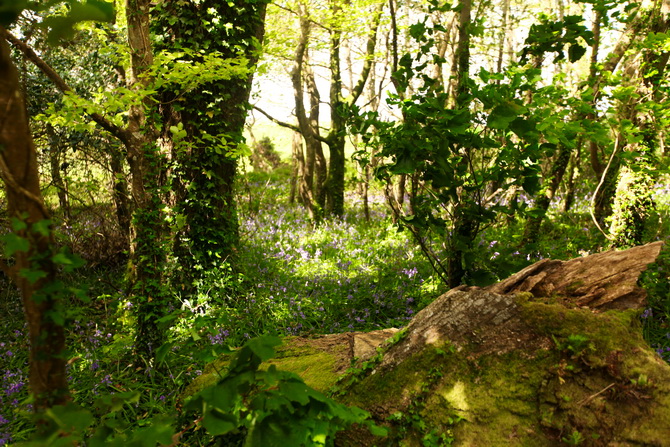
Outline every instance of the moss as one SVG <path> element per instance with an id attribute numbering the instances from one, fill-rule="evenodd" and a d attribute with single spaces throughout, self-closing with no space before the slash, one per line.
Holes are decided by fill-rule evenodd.
<path id="1" fill-rule="evenodd" d="M 315 347 L 304 341 L 296 342 L 298 338 L 292 338 L 277 348 L 277 353 L 275 357 L 261 365 L 261 369 L 266 369 L 271 365 L 275 365 L 278 369 L 295 373 L 302 377 L 306 384 L 319 391 L 325 391 L 333 385 L 339 377 L 338 372 L 342 358 L 346 353 L 348 346 L 341 345 L 323 349 Z M 230 359 L 230 355 L 223 355 L 207 365 L 202 374 L 189 385 L 182 395 L 182 399 L 187 398 L 207 387 L 213 385 L 226 373 Z"/>
<path id="2" fill-rule="evenodd" d="M 399 408 L 407 404 L 411 396 L 419 392 L 421 382 L 425 380 L 425 376 L 432 367 L 437 363 L 439 358 L 444 356 L 443 350 L 437 347 L 432 347 L 423 350 L 392 369 L 374 370 L 367 376 L 352 385 L 344 400 L 347 404 L 365 407 L 373 405 L 379 405 L 385 408 Z"/>
<path id="3" fill-rule="evenodd" d="M 332 386 L 336 381 L 339 376 L 336 371 L 337 359 L 335 354 L 321 350 L 308 347 L 305 349 L 299 349 L 297 353 L 293 351 L 288 346 L 285 351 L 282 351 L 282 357 L 273 359 L 267 363 L 274 364 L 278 369 L 295 373 L 301 376 L 305 383 L 315 389 L 323 392 Z M 342 346 L 342 351 L 349 348 Z"/>

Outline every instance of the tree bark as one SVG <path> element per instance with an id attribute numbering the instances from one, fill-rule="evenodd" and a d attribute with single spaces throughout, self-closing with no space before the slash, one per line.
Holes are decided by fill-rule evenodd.
<path id="1" fill-rule="evenodd" d="M 29 242 L 29 249 L 15 252 L 15 264 L 11 269 L 3 265 L 3 269 L 16 282 L 21 291 L 30 340 L 30 374 L 29 379 L 31 392 L 35 399 L 34 410 L 40 412 L 55 405 L 63 404 L 71 399 L 67 383 L 64 328 L 55 316 L 62 313 L 58 287 L 53 287 L 57 269 L 52 260 L 55 253 L 53 234 L 46 221 L 50 218 L 41 195 L 36 151 L 30 132 L 27 113 L 17 71 L 10 57 L 9 47 L 4 39 L 0 40 L 0 173 L 5 184 L 9 216 L 24 224 L 15 227 L 15 235 Z M 38 279 L 30 279 L 25 272 L 38 274 Z"/>
<path id="2" fill-rule="evenodd" d="M 319 106 L 320 100 L 313 74 L 308 66 L 308 49 L 311 27 L 310 17 L 305 5 L 300 2 L 299 9 L 301 34 L 296 49 L 291 77 L 294 91 L 295 112 L 298 122 L 298 126 L 305 142 L 305 151 L 302 175 L 298 182 L 301 201 L 308 211 L 310 219 L 317 223 L 320 219 L 324 204 L 319 202 L 319 196 L 323 188 L 323 155 L 321 142 L 318 138 L 319 134 Z M 310 104 L 309 115 L 305 107 L 305 99 L 304 94 L 306 86 Z M 317 181 L 315 184 L 315 172 L 318 164 Z"/>
<path id="3" fill-rule="evenodd" d="M 374 9 L 370 28 L 367 38 L 364 63 L 358 80 L 350 94 L 345 99 L 342 83 L 340 49 L 342 37 L 342 30 L 338 24 L 334 23 L 331 29 L 329 66 L 331 74 L 330 93 L 331 124 L 326 140 L 330 150 L 330 156 L 327 186 L 327 209 L 330 214 L 337 216 L 343 216 L 344 210 L 345 166 L 346 110 L 355 103 L 362 93 L 373 64 L 373 56 L 377 38 L 377 33 L 384 4 L 380 2 Z M 330 0 L 330 7 L 336 23 L 343 12 L 341 0 Z"/>
<path id="4" fill-rule="evenodd" d="M 64 215 L 65 222 L 69 222 L 71 218 L 71 211 L 68 192 L 68 187 L 61 174 L 62 166 L 67 166 L 67 164 L 64 165 L 61 158 L 62 152 L 60 142 L 55 130 L 51 124 L 46 124 L 46 132 L 49 143 L 49 153 L 50 171 L 53 185 L 57 190 L 60 208 Z"/>
<path id="5" fill-rule="evenodd" d="M 448 273 L 448 285 L 452 288 L 460 285 L 467 271 L 466 256 L 478 231 L 478 223 L 471 207 L 476 198 L 467 196 L 472 193 L 461 190 L 452 215 L 453 227 L 449 242 L 450 250 L 447 269 Z M 470 63 L 470 38 L 471 10 L 472 4 L 471 0 L 462 0 L 461 5 L 458 32 L 458 43 L 454 58 L 455 79 L 453 100 L 456 107 L 467 107 L 467 104 L 459 104 L 459 98 L 463 98 L 468 92 L 468 87 Z M 471 159 L 470 149 L 464 147 L 465 159 Z"/>
<path id="6" fill-rule="evenodd" d="M 541 225 L 547 211 L 562 180 L 570 160 L 572 153 L 572 148 L 562 143 L 554 161 L 549 178 L 544 180 L 548 183 L 540 194 L 536 201 L 534 210 L 542 214 L 535 217 L 529 217 L 526 224 L 522 244 L 532 244 L 536 242 L 539 236 Z"/>

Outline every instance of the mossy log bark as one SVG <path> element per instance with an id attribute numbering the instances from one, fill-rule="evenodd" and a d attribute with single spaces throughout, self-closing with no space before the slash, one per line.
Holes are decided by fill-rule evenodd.
<path id="1" fill-rule="evenodd" d="M 638 276 L 658 255 L 661 245 L 657 243 L 620 252 L 612 251 L 569 261 L 542 261 L 488 289 L 452 290 L 418 313 L 405 330 L 405 337 L 388 349 L 372 372 L 351 382 L 342 398 L 345 403 L 359 406 L 371 412 L 378 421 L 391 427 L 391 435 L 386 439 L 373 439 L 361 432 L 351 431 L 340 438 L 339 445 L 425 445 L 428 440 L 453 440 L 453 446 L 554 446 L 579 441 L 580 445 L 607 446 L 641 445 L 658 446 L 668 445 L 670 413 L 670 367 L 653 352 L 642 338 L 637 309 L 644 305 L 645 292 L 636 286 Z"/>

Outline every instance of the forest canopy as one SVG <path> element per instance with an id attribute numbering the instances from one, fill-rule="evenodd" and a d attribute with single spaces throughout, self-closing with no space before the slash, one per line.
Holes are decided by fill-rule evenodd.
<path id="1" fill-rule="evenodd" d="M 565 259 L 667 239 L 670 233 L 667 149 L 670 0 L 458 0 L 316 0 L 30 1 L 0 0 L 0 237 L 3 244 L 0 313 L 0 445 L 23 442 L 45 445 L 82 442 L 93 445 L 261 444 L 274 437 L 289 445 L 332 445 L 335 433 L 359 423 L 374 435 L 385 435 L 364 410 L 339 404 L 289 372 L 260 368 L 283 338 L 405 327 L 414 315 L 446 291 L 461 286 L 489 286 L 541 259 Z M 649 296 L 640 317 L 646 341 L 664 360 L 670 361 L 670 301 L 664 256 L 641 280 Z M 181 393 L 213 359 L 230 354 L 229 372 L 216 391 L 204 391 L 189 400 Z"/>

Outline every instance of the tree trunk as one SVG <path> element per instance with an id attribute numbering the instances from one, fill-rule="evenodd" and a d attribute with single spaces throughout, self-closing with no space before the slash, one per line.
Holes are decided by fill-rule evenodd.
<path id="1" fill-rule="evenodd" d="M 181 235 L 179 252 L 186 267 L 182 272 L 186 295 L 195 293 L 195 284 L 200 281 L 205 273 L 215 272 L 225 263 L 233 264 L 239 238 L 238 217 L 235 193 L 238 157 L 234 152 L 244 140 L 243 134 L 254 67 L 258 57 L 258 46 L 263 38 L 266 1 L 221 2 L 216 0 L 205 0 L 178 5 L 173 2 L 158 2 L 154 11 L 157 19 L 152 23 L 154 33 L 162 37 L 161 48 L 188 48 L 196 52 L 192 57 L 197 61 L 197 51 L 218 51 L 222 58 L 237 59 L 242 56 L 248 61 L 249 73 L 201 85 L 186 92 L 164 91 L 166 98 L 181 98 L 178 108 L 173 101 L 163 106 L 163 115 L 181 121 L 188 133 L 189 150 L 182 150 L 177 161 L 183 168 L 183 174 L 177 181 L 183 185 L 179 189 L 184 193 L 176 199 L 176 212 L 184 216 L 185 226 Z M 210 143 L 210 137 L 225 137 L 225 147 Z M 210 26 L 219 21 L 231 26 Z M 175 22 L 174 17 L 181 18 Z"/>
<path id="2" fill-rule="evenodd" d="M 368 33 L 363 67 L 359 78 L 348 97 L 344 97 L 342 81 L 340 52 L 342 37 L 342 31 L 339 25 L 343 11 L 341 0 L 330 0 L 330 6 L 334 19 L 334 23 L 331 29 L 329 66 L 331 74 L 330 91 L 330 99 L 331 119 L 330 130 L 326 140 L 330 150 L 330 157 L 327 184 L 327 209 L 330 214 L 337 216 L 342 216 L 344 212 L 344 200 L 346 161 L 345 153 L 346 131 L 346 117 L 347 109 L 357 101 L 363 91 L 373 64 L 373 55 L 376 44 L 378 29 L 384 4 L 380 3 L 374 8 L 370 29 Z"/>
<path id="3" fill-rule="evenodd" d="M 471 193 L 461 190 L 452 215 L 453 227 L 449 242 L 450 251 L 448 261 L 448 285 L 453 288 L 461 284 L 467 271 L 467 261 L 466 257 L 478 232 L 478 226 L 474 212 L 471 208 L 478 200 L 474 197 L 470 197 Z M 467 104 L 459 103 L 459 98 L 463 98 L 468 93 L 468 86 L 470 62 L 470 38 L 469 29 L 471 22 L 471 10 L 472 4 L 471 0 L 462 0 L 461 5 L 458 33 L 459 39 L 456 51 L 454 55 L 455 79 L 453 100 L 456 107 L 467 107 Z M 465 149 L 467 159 L 471 157 L 470 149 Z"/>
<path id="4" fill-rule="evenodd" d="M 645 47 L 640 54 L 627 60 L 624 70 L 624 79 L 636 86 L 636 95 L 629 98 L 622 106 L 621 113 L 624 119 L 628 120 L 636 127 L 639 141 L 624 142 L 626 151 L 639 154 L 634 157 L 628 157 L 630 163 L 620 169 L 617 186 L 610 229 L 613 247 L 626 247 L 641 244 L 644 240 L 647 221 L 656 208 L 651 194 L 654 181 L 651 175 L 654 155 L 659 145 L 657 124 L 657 118 L 652 110 L 645 110 L 642 104 L 650 98 L 657 104 L 662 103 L 665 99 L 661 86 L 668 61 L 669 54 Z M 655 1 L 652 9 L 642 12 L 646 17 L 647 30 L 648 34 L 663 34 L 670 28 L 670 0 Z"/>
<path id="5" fill-rule="evenodd" d="M 319 115 L 320 99 L 313 73 L 308 64 L 308 49 L 311 25 L 309 14 L 304 4 L 300 2 L 299 7 L 301 32 L 294 59 L 294 64 L 291 74 L 294 93 L 295 107 L 295 113 L 298 120 L 298 126 L 305 142 L 304 168 L 302 172 L 302 177 L 298 183 L 301 201 L 307 209 L 311 220 L 318 222 L 321 218 L 324 205 L 320 200 L 323 190 L 324 164 L 322 147 L 319 138 Z M 308 114 L 305 106 L 305 88 L 308 94 L 310 107 Z"/>
<path id="6" fill-rule="evenodd" d="M 49 407 L 66 403 L 70 398 L 67 380 L 64 329 L 57 316 L 64 317 L 59 297 L 64 291 L 54 283 L 57 269 L 53 262 L 55 250 L 52 230 L 47 223 L 49 216 L 41 195 L 36 150 L 31 136 L 24 98 L 20 87 L 18 73 L 10 57 L 9 47 L 4 39 L 0 39 L 0 122 L 0 173 L 6 187 L 8 213 L 14 220 L 14 239 L 28 242 L 26 248 L 14 252 L 15 265 L 10 268 L 3 264 L 3 269 L 16 283 L 21 291 L 30 341 L 30 369 L 29 382 L 36 412 L 42 412 Z"/>
<path id="7" fill-rule="evenodd" d="M 112 195 L 115 206 L 118 223 L 122 233 L 128 242 L 130 239 L 130 233 L 132 216 L 132 212 L 128 194 L 128 185 L 124 168 L 123 155 L 116 147 L 111 150 L 109 159 L 113 182 Z"/>
<path id="8" fill-rule="evenodd" d="M 53 185 L 57 190 L 60 208 L 64 215 L 64 219 L 66 223 L 70 221 L 71 217 L 71 211 L 68 193 L 68 187 L 61 174 L 66 168 L 62 168 L 64 165 L 61 158 L 62 152 L 60 142 L 55 130 L 51 124 L 46 124 L 46 132 L 49 143 L 49 151 L 50 171 Z"/>
<path id="9" fill-rule="evenodd" d="M 165 156 L 157 145 L 158 133 L 153 122 L 149 117 L 153 104 L 151 98 L 146 97 L 143 103 L 130 107 L 127 132 L 129 137 L 126 143 L 127 157 L 131 175 L 131 189 L 135 210 L 132 221 L 130 257 L 131 261 L 130 276 L 131 293 L 135 302 L 135 313 L 137 317 L 136 352 L 147 359 L 153 359 L 164 338 L 164 332 L 160 330 L 158 320 L 168 312 L 167 293 L 163 279 L 166 268 L 168 244 L 168 234 L 164 215 L 163 190 L 165 179 L 166 163 Z M 146 88 L 151 81 L 147 73 L 153 62 L 153 55 L 149 33 L 150 0 L 127 0 L 126 10 L 130 56 L 130 67 L 128 79 L 130 88 Z"/>
<path id="10" fill-rule="evenodd" d="M 536 201 L 534 210 L 538 215 L 529 217 L 525 228 L 522 244 L 532 244 L 536 242 L 539 236 L 542 222 L 558 188 L 562 180 L 572 154 L 572 148 L 562 143 L 552 167 L 550 177 L 544 181 L 550 183 L 545 186 Z"/>
<path id="11" fill-rule="evenodd" d="M 496 70 L 497 73 L 502 73 L 503 61 L 505 50 L 505 46 L 509 39 L 508 33 L 511 28 L 512 27 L 508 27 L 508 23 L 510 6 L 510 0 L 503 0 L 503 7 L 501 29 L 499 36 L 500 40 L 498 50 Z"/>
<path id="12" fill-rule="evenodd" d="M 297 196 L 300 203 L 304 204 L 302 200 L 302 194 L 298 192 L 307 187 L 303 183 L 305 179 L 304 172 L 305 161 L 302 144 L 302 135 L 298 132 L 292 132 L 292 169 L 291 190 L 289 200 L 289 204 L 294 204 Z"/>

